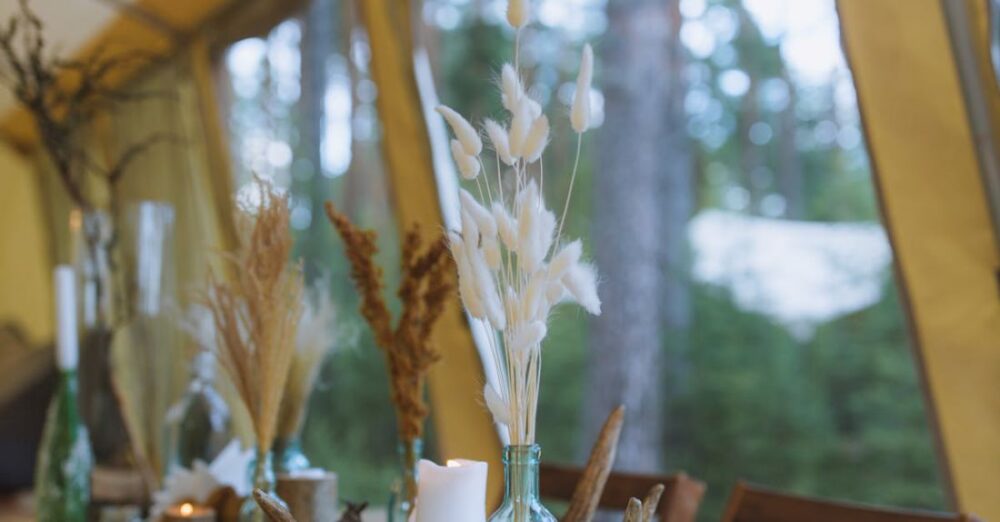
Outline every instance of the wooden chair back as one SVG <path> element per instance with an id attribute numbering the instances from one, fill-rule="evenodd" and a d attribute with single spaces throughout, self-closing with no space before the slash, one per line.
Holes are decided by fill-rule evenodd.
<path id="1" fill-rule="evenodd" d="M 666 476 L 661 476 L 611 472 L 599 503 L 600 508 L 624 511 L 632 497 L 642 499 L 655 484 L 663 484 L 665 488 L 657 510 L 660 522 L 694 522 L 705 490 L 705 484 L 689 477 L 683 473 Z M 582 469 L 542 463 L 540 467 L 539 483 L 540 495 L 544 498 L 567 501 L 571 499 L 575 488 L 583 473 Z"/>
<path id="2" fill-rule="evenodd" d="M 820 499 L 784 493 L 739 482 L 735 487 L 730 497 L 723 522 L 841 522 L 845 521 L 858 522 L 978 522 L 976 518 L 965 514 L 945 513 L 914 510 L 903 510 L 830 500 Z"/>

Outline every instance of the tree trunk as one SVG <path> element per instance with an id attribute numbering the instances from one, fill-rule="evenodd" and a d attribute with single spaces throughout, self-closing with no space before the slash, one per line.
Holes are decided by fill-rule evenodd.
<path id="1" fill-rule="evenodd" d="M 318 274 L 322 265 L 322 254 L 329 241 L 329 225 L 323 215 L 323 205 L 329 194 L 330 180 L 323 174 L 321 149 L 325 122 L 325 97 L 328 81 L 327 60 L 332 52 L 335 32 L 335 14 L 332 0 L 313 0 L 302 20 L 302 38 L 300 47 L 301 65 L 301 95 L 299 101 L 301 150 L 308 161 L 310 169 L 299 183 L 303 183 L 307 188 L 299 193 L 309 198 L 308 204 L 311 214 L 311 221 L 301 241 L 300 253 L 307 261 L 304 267 L 307 281 L 312 281 Z"/>
<path id="2" fill-rule="evenodd" d="M 627 417 L 620 441 L 616 468 L 651 472 L 661 468 L 665 404 L 663 394 L 663 322 L 667 299 L 661 262 L 665 242 L 683 241 L 683 233 L 662 226 L 677 213 L 676 202 L 662 197 L 662 188 L 690 172 L 664 156 L 670 123 L 671 61 L 678 56 L 670 51 L 677 39 L 672 38 L 671 5 L 677 0 L 611 0 L 608 5 L 609 35 L 600 45 L 601 59 L 600 82 L 605 94 L 605 121 L 598 135 L 598 161 L 595 181 L 594 252 L 601 279 L 602 315 L 592 320 L 593 340 L 589 355 L 586 400 L 584 404 L 585 444 L 593 440 L 608 412 L 621 403 L 627 406 Z"/>

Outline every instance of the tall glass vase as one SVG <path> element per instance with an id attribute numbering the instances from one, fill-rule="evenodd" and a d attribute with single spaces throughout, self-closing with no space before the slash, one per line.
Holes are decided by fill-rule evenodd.
<path id="1" fill-rule="evenodd" d="M 172 300 L 173 275 L 172 236 L 174 215 L 172 206 L 161 202 L 142 201 L 127 205 L 120 216 L 97 210 L 73 213 L 70 221 L 76 264 L 80 275 L 83 327 L 80 360 L 81 413 L 90 433 L 95 459 L 92 493 L 94 506 L 123 505 L 141 506 L 148 501 L 147 478 L 162 469 L 165 453 L 163 419 L 171 398 L 173 349 L 172 334 L 174 326 L 164 306 Z"/>
<path id="2" fill-rule="evenodd" d="M 505 476 L 505 494 L 503 502 L 496 512 L 489 518 L 489 522 L 556 522 L 556 518 L 541 504 L 538 491 L 538 481 L 540 454 L 540 447 L 536 445 L 515 445 L 505 447 L 503 457 Z"/>
<path id="3" fill-rule="evenodd" d="M 262 453 L 258 448 L 253 466 L 252 477 L 253 488 L 269 493 L 272 497 L 281 501 L 275 492 L 276 478 L 273 468 L 273 452 Z M 266 522 L 270 520 L 251 495 L 244 500 L 241 506 L 238 518 L 239 522 Z"/>
<path id="4" fill-rule="evenodd" d="M 413 510 L 417 493 L 417 464 L 422 457 L 423 443 L 421 439 L 415 439 L 409 442 L 403 441 L 399 442 L 398 450 L 400 465 L 400 475 L 392 485 L 388 513 L 388 522 L 407 522 Z"/>
<path id="5" fill-rule="evenodd" d="M 192 376 L 186 392 L 176 404 L 169 409 L 166 417 L 169 434 L 168 443 L 167 473 L 177 468 L 193 469 L 196 460 L 209 464 L 219 455 L 232 436 L 230 411 L 225 401 L 214 386 L 216 363 L 211 353 L 201 351 L 192 362 Z"/>

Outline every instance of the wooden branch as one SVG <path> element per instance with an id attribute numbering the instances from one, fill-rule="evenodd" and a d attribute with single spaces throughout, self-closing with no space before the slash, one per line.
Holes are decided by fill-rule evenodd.
<path id="1" fill-rule="evenodd" d="M 256 487 L 253 491 L 253 497 L 255 501 L 262 509 L 272 522 L 297 522 L 288 511 L 276 498 L 260 489 Z"/>
<path id="2" fill-rule="evenodd" d="M 655 515 L 665 488 L 664 484 L 658 484 L 650 489 L 642 503 L 642 522 L 652 522 Z"/>
<path id="3" fill-rule="evenodd" d="M 642 522 L 643 510 L 642 502 L 635 498 L 631 498 L 625 513 L 624 522 Z"/>
<path id="4" fill-rule="evenodd" d="M 593 448 L 583 475 L 575 490 L 571 500 L 569 509 L 563 518 L 561 522 L 590 522 L 596 511 L 615 458 L 617 446 L 624 420 L 625 412 L 625 406 L 620 404 L 610 415 L 603 426 L 598 439 Z"/>

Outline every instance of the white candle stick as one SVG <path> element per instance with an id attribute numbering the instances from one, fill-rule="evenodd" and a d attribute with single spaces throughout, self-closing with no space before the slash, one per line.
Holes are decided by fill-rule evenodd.
<path id="1" fill-rule="evenodd" d="M 486 522 L 485 503 L 488 465 L 484 462 L 457 459 L 448 461 L 447 466 L 439 466 L 427 460 L 421 460 L 418 465 L 418 495 L 415 522 Z"/>
<path id="2" fill-rule="evenodd" d="M 66 265 L 62 265 L 55 268 L 53 279 L 55 290 L 55 299 L 57 323 L 57 363 L 61 370 L 75 370 L 78 363 L 78 340 L 75 291 L 75 273 L 72 267 Z"/>

